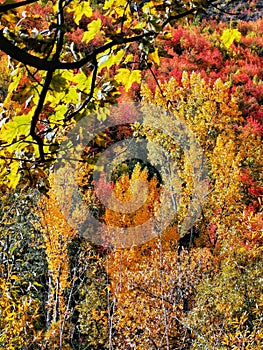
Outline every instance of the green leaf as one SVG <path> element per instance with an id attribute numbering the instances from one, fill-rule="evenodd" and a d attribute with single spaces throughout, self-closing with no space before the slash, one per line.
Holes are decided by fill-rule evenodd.
<path id="1" fill-rule="evenodd" d="M 100 31 L 101 25 L 101 20 L 99 17 L 97 20 L 93 20 L 92 22 L 88 24 L 87 29 L 83 36 L 83 41 L 87 43 L 91 41 Z"/>
<path id="2" fill-rule="evenodd" d="M 241 38 L 241 33 L 236 29 L 226 29 L 225 31 L 224 29 L 222 36 L 221 35 L 220 39 L 226 48 L 229 48 L 235 40 L 235 41 L 239 42 Z"/>
<path id="3" fill-rule="evenodd" d="M 52 77 L 51 87 L 53 91 L 57 92 L 64 91 L 65 89 L 68 85 L 68 81 L 62 76 L 61 72 L 54 74 L 53 79 Z"/>
<path id="4" fill-rule="evenodd" d="M 126 92 L 128 92 L 134 82 L 139 83 L 141 82 L 141 71 L 139 70 L 135 70 L 131 71 L 128 69 L 124 68 L 120 68 L 118 71 L 118 73 L 115 77 L 115 80 L 120 84 L 124 86 Z"/>

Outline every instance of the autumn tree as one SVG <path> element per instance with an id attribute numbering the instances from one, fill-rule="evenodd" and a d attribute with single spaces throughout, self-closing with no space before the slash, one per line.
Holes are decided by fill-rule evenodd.
<path id="1" fill-rule="evenodd" d="M 129 349 L 136 347 L 143 349 L 152 349 L 161 348 L 170 349 L 190 346 L 193 336 L 191 327 L 185 321 L 185 317 L 193 305 L 197 286 L 202 278 L 209 273 L 211 266 L 211 256 L 208 248 L 199 248 L 189 252 L 184 249 L 179 256 L 177 252 L 178 242 L 174 238 L 170 241 L 161 238 L 139 247 L 134 247 L 125 250 L 119 249 L 108 256 L 108 266 L 111 283 L 111 292 L 115 298 L 114 308 L 111 317 L 111 324 L 113 329 L 112 348 Z"/>
<path id="2" fill-rule="evenodd" d="M 57 189 L 52 179 L 52 185 L 47 197 L 41 198 L 39 206 L 35 211 L 40 221 L 38 227 L 43 236 L 43 247 L 45 251 L 47 266 L 46 295 L 43 301 L 45 320 L 45 324 L 43 328 L 43 335 L 42 346 L 54 349 L 76 349 L 89 347 L 95 349 L 107 348 L 108 340 L 108 306 L 112 300 L 107 290 L 109 282 L 103 261 L 106 252 L 82 237 L 77 227 L 83 215 L 77 206 L 72 218 L 69 214 L 74 206 L 73 194 L 60 187 L 63 200 L 59 202 L 57 198 Z M 64 178 L 64 174 L 62 170 L 59 175 Z M 72 220 L 77 216 L 77 221 Z"/>
<path id="3" fill-rule="evenodd" d="M 99 249 L 85 240 L 77 249 L 79 253 L 78 262 L 75 266 L 82 266 L 82 275 L 80 274 L 83 282 L 79 289 L 78 301 L 76 305 L 76 309 L 78 317 L 79 339 L 78 344 L 81 343 L 83 348 L 102 349 L 108 349 L 109 345 L 109 318 L 111 311 L 112 296 L 110 292 L 110 282 L 105 263 L 105 257 L 107 253 L 107 249 Z"/>
<path id="4" fill-rule="evenodd" d="M 193 343 L 194 348 L 202 348 L 210 343 L 212 348 L 224 346 L 243 346 L 260 348 L 262 341 L 260 329 L 261 319 L 261 289 L 260 282 L 262 271 L 259 266 L 262 259 L 262 234 L 256 233 L 260 230 L 262 210 L 260 186 L 261 178 L 256 169 L 262 166 L 262 152 L 260 132 L 252 131 L 249 127 L 243 128 L 244 121 L 235 98 L 230 91 L 230 84 L 218 80 L 211 86 L 195 72 L 190 75 L 184 73 L 180 84 L 172 79 L 160 89 L 156 89 L 155 95 L 146 87 L 144 94 L 145 102 L 166 105 L 169 100 L 170 119 L 177 118 L 184 121 L 194 132 L 203 149 L 208 162 L 209 188 L 207 199 L 202 208 L 202 214 L 198 223 L 198 236 L 195 240 L 195 244 L 202 247 L 208 246 L 213 252 L 215 265 L 212 273 L 208 279 L 202 277 L 195 296 L 196 307 L 190 313 L 193 323 L 187 323 L 197 338 Z M 251 173 L 255 169 L 254 178 L 251 183 L 250 193 L 254 192 L 257 197 L 252 204 L 248 199 L 244 186 L 248 185 L 245 174 Z M 150 139 L 165 145 L 164 139 L 154 130 L 147 128 L 140 130 Z M 153 162 L 160 158 L 155 149 L 150 149 L 150 156 Z M 259 220 L 258 225 L 247 227 L 247 220 Z M 153 113 L 145 114 L 145 118 L 157 118 Z M 184 180 L 189 181 L 190 172 L 186 170 Z M 251 276 L 251 282 L 244 281 Z M 226 308 L 226 298 L 228 298 L 228 308 Z M 256 192 L 252 190 L 254 183 Z M 205 313 L 201 305 L 205 305 Z M 246 254 L 252 255 L 246 258 Z M 211 296 L 216 294 L 217 298 Z M 203 318 L 201 322 L 199 317 Z"/>

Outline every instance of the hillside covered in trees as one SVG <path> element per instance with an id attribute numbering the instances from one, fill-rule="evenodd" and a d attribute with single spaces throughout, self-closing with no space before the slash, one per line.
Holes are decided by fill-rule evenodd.
<path id="1" fill-rule="evenodd" d="M 48 0 L 2 1 L 0 5 L 0 270 L 0 349 L 5 350 L 133 350 L 226 349 L 259 350 L 263 348 L 263 117 L 263 1 L 206 1 Z"/>

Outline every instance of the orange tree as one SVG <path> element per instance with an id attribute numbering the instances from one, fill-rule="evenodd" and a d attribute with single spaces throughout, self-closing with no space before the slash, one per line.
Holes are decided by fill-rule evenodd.
<path id="1" fill-rule="evenodd" d="M 42 337 L 38 340 L 38 345 L 46 349 L 73 349 L 90 347 L 97 349 L 107 348 L 108 339 L 107 310 L 110 301 L 107 291 L 108 278 L 102 263 L 104 252 L 79 236 L 77 231 L 67 221 L 63 211 L 56 198 L 53 183 L 47 197 L 41 198 L 35 211 L 40 223 L 35 223 L 42 235 L 43 242 L 42 246 L 45 252 L 46 268 L 45 297 L 42 301 L 43 312 L 41 316 L 45 318 L 45 322 L 39 330 Z M 73 198 L 67 193 L 67 200 L 65 204 L 66 210 L 70 210 L 72 204 L 68 198 Z"/>

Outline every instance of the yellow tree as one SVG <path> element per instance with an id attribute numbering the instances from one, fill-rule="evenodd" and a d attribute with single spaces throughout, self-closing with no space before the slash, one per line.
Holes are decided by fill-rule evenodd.
<path id="1" fill-rule="evenodd" d="M 210 183 L 206 193 L 199 192 L 201 196 L 207 197 L 202 209 L 204 213 L 203 217 L 206 221 L 203 226 L 205 237 L 207 233 L 207 225 L 216 224 L 215 220 L 228 220 L 237 212 L 241 213 L 244 207 L 241 201 L 240 185 L 241 163 L 243 155 L 239 152 L 239 135 L 238 128 L 242 127 L 243 121 L 236 102 L 229 92 L 230 83 L 223 83 L 220 79 L 210 86 L 197 72 L 189 75 L 185 71 L 180 84 L 173 79 L 162 87 L 163 92 L 157 89 L 154 95 L 145 85 L 143 89 L 143 97 L 146 107 L 145 120 L 146 124 L 158 127 L 158 120 L 156 114 L 147 112 L 147 104 L 157 104 L 170 112 L 162 116 L 161 124 L 171 125 L 180 122 L 193 132 L 196 141 L 194 145 L 200 145 L 205 156 L 205 160 Z M 183 150 L 179 138 L 172 139 L 169 135 L 157 132 L 148 128 L 142 128 L 141 131 L 149 140 L 153 140 L 167 150 L 171 158 L 175 160 L 175 166 L 168 174 L 175 189 L 181 191 L 178 185 L 178 176 L 172 179 L 173 173 L 178 174 L 178 167 L 181 168 L 179 179 L 185 185 L 182 195 L 185 191 L 189 201 L 189 187 L 204 185 L 202 181 L 198 183 L 194 177 L 188 160 L 192 160 L 195 167 L 201 166 L 189 152 Z M 152 162 L 156 162 L 159 155 L 154 147 L 148 152 Z M 183 195 L 182 207 L 187 204 L 187 199 Z M 215 215 L 216 210 L 220 210 L 222 215 Z M 191 154 L 195 155 L 194 148 Z M 186 212 L 182 211 L 181 217 Z M 179 219 L 181 213 L 178 211 Z"/>
<path id="2" fill-rule="evenodd" d="M 83 221 L 83 216 L 86 212 L 81 211 L 81 207 L 85 207 L 85 202 L 75 205 L 73 193 L 76 185 L 71 171 L 67 175 L 62 167 L 57 173 L 56 184 L 50 176 L 52 186 L 46 197 L 40 199 L 37 212 L 40 218 L 40 224 L 39 228 L 42 232 L 48 268 L 47 284 L 48 290 L 46 301 L 46 325 L 44 346 L 54 349 L 70 349 L 75 346 L 92 346 L 96 349 L 101 349 L 101 346 L 106 345 L 108 340 L 107 323 L 108 296 L 106 290 L 107 280 L 102 262 L 102 258 L 99 253 L 97 247 L 87 240 L 80 236 L 80 232 L 77 230 Z M 64 180 L 74 186 L 63 187 Z"/>
<path id="3" fill-rule="evenodd" d="M 74 230 L 69 225 L 66 220 L 65 215 L 61 212 L 60 203 L 58 203 L 54 192 L 50 191 L 48 197 L 43 197 L 39 203 L 38 214 L 40 218 L 40 228 L 43 234 L 44 244 L 48 266 L 48 294 L 46 306 L 46 330 L 45 339 L 47 346 L 56 349 L 65 349 L 70 348 L 67 342 L 69 339 L 69 321 L 71 314 L 69 308 L 69 302 L 65 298 L 65 292 L 67 288 L 70 289 L 74 280 L 70 280 L 68 244 L 70 244 L 75 234 Z"/>
<path id="4" fill-rule="evenodd" d="M 149 181 L 147 168 L 141 169 L 140 165 L 138 162 L 132 171 L 131 177 L 128 173 L 124 173 L 116 182 L 110 198 L 108 201 L 110 203 L 110 207 L 106 208 L 104 217 L 105 223 L 109 229 L 109 235 L 117 235 L 114 237 L 109 237 L 115 246 L 122 246 L 122 242 L 125 242 L 125 246 L 131 246 L 151 239 L 153 234 L 152 230 L 153 226 L 152 217 L 153 219 L 158 208 L 159 195 L 161 191 L 161 188 L 156 177 L 154 175 Z"/>
<path id="5" fill-rule="evenodd" d="M 250 349 L 261 350 L 263 343 L 263 334 L 262 330 L 263 324 L 263 296 L 262 279 L 263 275 L 262 260 L 262 215 L 257 215 L 228 229 L 225 233 L 227 236 L 221 244 L 219 257 L 217 257 L 220 261 L 217 270 L 210 275 L 203 279 L 197 288 L 194 307 L 189 315 L 186 323 L 193 331 L 195 335 L 195 339 L 193 343 L 193 349 L 202 349 L 205 347 L 210 350 L 222 348 L 227 349 Z"/>

